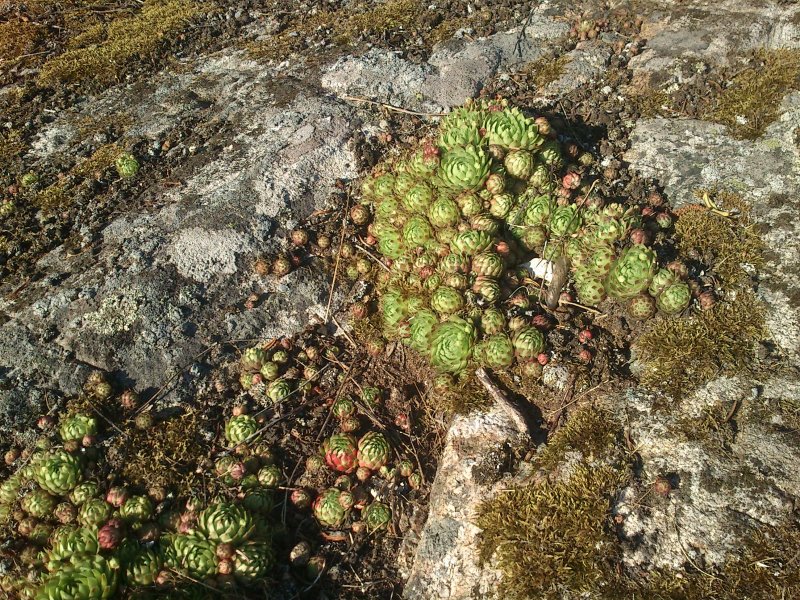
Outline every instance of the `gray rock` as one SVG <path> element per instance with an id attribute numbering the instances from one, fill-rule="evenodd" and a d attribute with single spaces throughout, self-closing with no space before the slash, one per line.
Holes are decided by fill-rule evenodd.
<path id="1" fill-rule="evenodd" d="M 403 596 L 409 600 L 480 599 L 489 597 L 499 582 L 500 573 L 493 569 L 481 567 L 478 562 L 478 546 L 480 530 L 473 522 L 479 504 L 492 496 L 494 488 L 501 488 L 496 482 L 488 482 L 480 476 L 482 463 L 491 452 L 519 436 L 514 424 L 502 410 L 496 408 L 488 412 L 456 417 L 449 429 L 436 478 L 431 490 L 428 519 L 418 540 L 409 537 L 403 545 L 417 544 L 413 566 L 402 575 L 408 579 Z"/>

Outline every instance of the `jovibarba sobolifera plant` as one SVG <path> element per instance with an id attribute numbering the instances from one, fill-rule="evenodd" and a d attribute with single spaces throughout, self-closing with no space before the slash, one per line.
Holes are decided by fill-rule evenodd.
<path id="1" fill-rule="evenodd" d="M 567 285 L 573 287 L 580 302 L 593 308 L 607 299 L 626 304 L 630 318 L 647 320 L 658 311 L 670 316 L 680 314 L 691 302 L 690 289 L 678 270 L 661 269 L 652 243 L 659 229 L 668 229 L 673 222 L 668 213 L 606 203 L 588 182 L 587 158 L 579 155 L 575 164 L 568 164 L 554 132 L 545 118 L 531 119 L 502 100 L 471 102 L 443 118 L 435 139 L 427 139 L 405 156 L 383 162 L 362 184 L 363 202 L 374 208 L 374 219 L 367 230 L 389 268 L 377 278 L 383 333 L 389 339 L 400 339 L 425 356 L 439 372 L 459 374 L 472 362 L 495 368 L 533 363 L 545 349 L 545 329 L 535 313 L 546 310 L 539 301 L 540 291 L 518 267 L 527 260 L 539 257 L 552 266 L 562 262 L 570 274 Z"/>

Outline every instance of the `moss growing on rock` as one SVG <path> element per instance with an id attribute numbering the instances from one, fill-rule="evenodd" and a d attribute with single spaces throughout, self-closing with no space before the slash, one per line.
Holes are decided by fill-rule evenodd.
<path id="1" fill-rule="evenodd" d="M 147 0 L 139 12 L 131 16 L 120 17 L 107 24 L 93 25 L 74 38 L 69 49 L 44 63 L 39 76 L 40 85 L 50 87 L 65 83 L 73 83 L 90 81 L 100 84 L 109 84 L 115 82 L 136 62 L 154 57 L 167 40 L 175 37 L 194 20 L 204 14 L 206 8 L 200 3 L 187 0 L 171 0 L 167 1 Z"/>
<path id="2" fill-rule="evenodd" d="M 536 457 L 534 467 L 551 470 L 564 465 L 564 471 L 550 479 L 505 491 L 481 507 L 476 524 L 484 530 L 481 550 L 483 561 L 494 557 L 503 573 L 502 597 L 512 599 L 543 598 L 562 598 L 565 591 L 576 594 L 584 592 L 603 593 L 617 578 L 616 566 L 621 556 L 611 520 L 611 510 L 615 494 L 630 478 L 627 461 L 617 442 L 617 427 L 605 411 L 591 406 L 577 410 Z"/>
<path id="3" fill-rule="evenodd" d="M 748 66 L 736 74 L 727 88 L 715 98 L 703 118 L 726 125 L 732 135 L 738 138 L 751 139 L 759 137 L 770 123 L 777 118 L 779 108 L 785 94 L 792 89 L 797 89 L 800 84 L 800 51 L 796 49 L 784 49 L 766 50 L 762 49 L 757 52 Z"/>

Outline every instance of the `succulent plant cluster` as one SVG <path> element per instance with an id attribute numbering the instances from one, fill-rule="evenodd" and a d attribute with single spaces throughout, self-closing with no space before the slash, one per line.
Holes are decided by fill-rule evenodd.
<path id="1" fill-rule="evenodd" d="M 373 244 L 389 268 L 377 275 L 383 333 L 389 339 L 399 339 L 424 355 L 442 373 L 459 374 L 472 362 L 495 368 L 535 363 L 545 349 L 546 333 L 552 322 L 541 301 L 541 291 L 519 266 L 525 261 L 537 257 L 569 273 L 564 290 L 573 287 L 580 302 L 593 307 L 607 299 L 627 304 L 631 317 L 648 319 L 658 310 L 670 315 L 681 313 L 692 298 L 680 268 L 661 270 L 652 244 L 659 230 L 671 227 L 670 214 L 605 202 L 589 183 L 591 155 L 581 154 L 573 144 L 564 151 L 546 118 L 531 119 L 502 100 L 470 103 L 443 118 L 435 139 L 426 140 L 404 157 L 384 161 L 362 184 L 363 210 L 370 205 L 375 217 L 368 227 L 367 242 Z"/>
<path id="2" fill-rule="evenodd" d="M 75 413 L 62 419 L 56 439 L 42 437 L 35 452 L 8 452 L 6 462 L 18 468 L 0 484 L 0 527 L 16 535 L 23 572 L 0 576 L 0 590 L 11 596 L 51 600 L 91 600 L 115 597 L 119 593 L 154 586 L 163 590 L 193 588 L 192 581 L 202 582 L 198 589 L 231 590 L 251 585 L 266 577 L 276 560 L 273 540 L 275 531 L 270 514 L 274 506 L 275 469 L 273 452 L 262 444 L 237 443 L 235 456 L 228 454 L 217 461 L 216 472 L 230 488 L 209 502 L 195 498 L 181 499 L 156 486 L 141 494 L 123 485 L 108 485 L 96 470 L 97 454 L 89 442 L 99 433 L 98 421 L 90 415 Z M 241 424 L 243 413 L 231 418 L 225 429 L 226 441 L 251 431 Z M 69 444 L 80 438 L 82 445 Z"/>

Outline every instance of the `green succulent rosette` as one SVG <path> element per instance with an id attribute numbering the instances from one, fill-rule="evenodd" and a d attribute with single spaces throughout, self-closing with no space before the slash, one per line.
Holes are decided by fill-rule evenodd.
<path id="1" fill-rule="evenodd" d="M 395 229 L 390 227 L 386 227 L 377 235 L 378 239 L 378 249 L 382 255 L 394 260 L 398 259 L 402 255 L 404 250 L 401 233 Z"/>
<path id="2" fill-rule="evenodd" d="M 492 243 L 492 239 L 491 235 L 484 231 L 480 231 L 472 229 L 457 234 L 451 241 L 451 246 L 455 252 L 469 255 L 473 255 L 488 249 Z"/>
<path id="3" fill-rule="evenodd" d="M 484 111 L 478 106 L 469 104 L 465 106 L 456 108 L 441 119 L 439 130 L 440 130 L 439 145 L 444 148 L 449 148 L 455 145 L 465 145 L 463 144 L 450 144 L 449 141 L 458 139 L 460 137 L 468 138 L 473 137 L 477 134 L 478 144 L 482 140 L 478 132 L 483 125 L 484 117 Z"/>
<path id="4" fill-rule="evenodd" d="M 400 204 L 395 198 L 387 198 L 375 204 L 375 215 L 374 226 L 380 230 L 380 227 L 389 225 L 400 210 Z"/>
<path id="5" fill-rule="evenodd" d="M 35 489 L 31 491 L 21 500 L 20 505 L 23 510 L 30 515 L 37 518 L 42 518 L 50 515 L 56 506 L 57 500 L 53 495 L 42 489 Z"/>
<path id="6" fill-rule="evenodd" d="M 597 275 L 603 276 L 609 271 L 616 257 L 615 253 L 612 247 L 603 245 L 605 246 L 596 247 L 591 254 L 590 254 L 586 263 L 587 268 Z"/>
<path id="7" fill-rule="evenodd" d="M 242 505 L 249 511 L 255 513 L 261 513 L 266 514 L 270 512 L 274 506 L 274 498 L 272 490 L 257 487 L 246 492 L 245 496 L 242 500 Z"/>
<path id="8" fill-rule="evenodd" d="M 448 150 L 456 147 L 471 146 L 480 146 L 483 140 L 480 132 L 476 126 L 472 124 L 461 124 L 463 125 L 450 127 L 442 131 L 438 141 L 441 148 Z"/>
<path id="9" fill-rule="evenodd" d="M 98 496 L 100 492 L 97 484 L 93 482 L 83 482 L 75 487 L 70 494 L 69 497 L 72 503 L 78 506 L 82 504 L 90 499 Z"/>
<path id="10" fill-rule="evenodd" d="M 105 500 L 98 498 L 92 498 L 84 503 L 79 509 L 78 518 L 80 523 L 87 527 L 97 527 L 101 525 L 111 517 L 113 510 L 111 506 Z"/>
<path id="11" fill-rule="evenodd" d="M 434 174 L 440 164 L 440 156 L 438 148 L 431 144 L 427 144 L 420 149 L 413 153 L 407 165 L 406 170 L 408 173 L 416 177 L 425 178 L 429 177 Z"/>
<path id="12" fill-rule="evenodd" d="M 386 504 L 376 501 L 365 507 L 362 512 L 362 521 L 366 524 L 368 532 L 374 532 L 384 528 L 391 522 L 392 516 L 391 510 Z"/>
<path id="13" fill-rule="evenodd" d="M 515 150 L 510 152 L 506 155 L 503 163 L 508 174 L 513 177 L 524 180 L 526 180 L 532 175 L 535 163 L 533 154 L 525 150 Z"/>
<path id="14" fill-rule="evenodd" d="M 17 499 L 23 484 L 23 479 L 20 473 L 18 471 L 0 484 L 0 503 L 5 504 L 11 504 Z"/>
<path id="15" fill-rule="evenodd" d="M 648 293 L 654 297 L 658 296 L 665 290 L 677 281 L 677 277 L 668 269 L 659 269 L 653 277 L 648 288 Z"/>
<path id="16" fill-rule="evenodd" d="M 379 469 L 387 463 L 390 457 L 391 452 L 391 448 L 387 439 L 381 432 L 371 431 L 364 435 L 358 442 L 358 461 L 359 467 L 364 467 L 374 471 Z"/>
<path id="17" fill-rule="evenodd" d="M 576 205 L 566 205 L 568 206 L 557 207 L 552 213 L 549 222 L 550 235 L 554 237 L 563 237 L 575 233 L 582 225 L 582 218 Z"/>
<path id="18" fill-rule="evenodd" d="M 468 218 L 479 214 L 484 210 L 483 201 L 478 195 L 471 191 L 460 193 L 455 199 L 455 200 L 463 216 Z"/>
<path id="19" fill-rule="evenodd" d="M 467 276 L 461 273 L 449 273 L 444 276 L 442 284 L 444 285 L 460 291 L 466 290 L 469 284 Z"/>
<path id="20" fill-rule="evenodd" d="M 561 165 L 563 161 L 561 154 L 559 142 L 553 140 L 547 140 L 540 147 L 537 155 L 540 161 L 545 165 L 549 167 L 557 167 Z"/>
<path id="21" fill-rule="evenodd" d="M 685 282 L 677 281 L 665 289 L 661 293 L 656 299 L 656 305 L 659 310 L 669 315 L 675 315 L 680 313 L 688 307 L 691 300 L 691 292 L 689 286 Z"/>
<path id="22" fill-rule="evenodd" d="M 425 214 L 428 209 L 434 200 L 435 196 L 434 190 L 427 183 L 417 183 L 403 196 L 402 201 L 403 207 L 411 213 L 420 214 Z"/>
<path id="23" fill-rule="evenodd" d="M 448 273 L 466 273 L 470 271 L 471 265 L 471 260 L 468 255 L 460 253 L 451 253 L 443 258 L 440 264 L 441 271 Z"/>
<path id="24" fill-rule="evenodd" d="M 472 288 L 472 291 L 482 297 L 487 303 L 492 304 L 496 302 L 500 299 L 501 291 L 500 286 L 496 279 L 489 277 L 480 276 L 476 278 Z"/>
<path id="25" fill-rule="evenodd" d="M 472 229 L 485 232 L 491 236 L 496 236 L 500 229 L 500 223 L 490 216 L 484 213 L 473 216 L 470 220 L 470 225 Z"/>
<path id="26" fill-rule="evenodd" d="M 257 421 L 250 415 L 243 414 L 231 417 L 227 422 L 225 428 L 225 437 L 229 446 L 235 446 L 244 442 L 258 431 L 259 427 Z"/>
<path id="27" fill-rule="evenodd" d="M 325 441 L 322 448 L 326 462 L 331 469 L 341 473 L 351 473 L 357 469 L 357 443 L 355 439 L 352 435 L 344 433 L 338 433 L 333 435 Z"/>
<path id="28" fill-rule="evenodd" d="M 41 488 L 57 496 L 64 496 L 77 485 L 81 478 L 81 471 L 79 459 L 64 451 L 59 450 L 42 459 L 33 472 L 34 478 Z"/>
<path id="29" fill-rule="evenodd" d="M 436 289 L 432 294 L 430 300 L 430 305 L 433 310 L 443 315 L 448 315 L 460 311 L 464 306 L 464 296 L 457 289 L 444 285 Z"/>
<path id="30" fill-rule="evenodd" d="M 484 185 L 487 192 L 492 196 L 496 196 L 504 193 L 506 189 L 506 179 L 504 169 L 492 169 L 492 171 L 488 177 Z"/>
<path id="31" fill-rule="evenodd" d="M 459 373 L 465 369 L 474 349 L 476 334 L 474 326 L 469 322 L 461 318 L 452 317 L 447 321 L 441 323 L 434 332 L 431 342 L 431 363 L 433 367 L 442 372 L 451 373 Z"/>
<path id="32" fill-rule="evenodd" d="M 200 579 L 215 576 L 217 569 L 217 559 L 215 550 L 217 541 L 206 539 L 196 534 L 183 534 L 165 536 L 161 538 L 165 543 L 163 560 L 165 565 L 181 573 L 186 573 L 192 577 Z"/>
<path id="33" fill-rule="evenodd" d="M 490 201 L 489 208 L 489 212 L 493 217 L 505 220 L 510 213 L 515 203 L 515 199 L 513 195 L 507 192 L 498 195 L 494 195 Z"/>
<path id="34" fill-rule="evenodd" d="M 502 333 L 488 336 L 480 345 L 480 356 L 478 358 L 479 362 L 491 368 L 504 368 L 512 365 L 515 357 L 515 350 L 511 340 L 508 335 Z"/>
<path id="35" fill-rule="evenodd" d="M 551 186 L 553 179 L 550 169 L 545 164 L 537 163 L 534 168 L 528 180 L 529 185 L 540 190 Z"/>
<path id="36" fill-rule="evenodd" d="M 578 295 L 578 300 L 582 303 L 589 306 L 595 306 L 604 300 L 606 296 L 606 292 L 602 280 L 599 276 L 593 276 L 589 274 L 579 279 L 576 278 L 575 283 L 576 291 Z"/>
<path id="37" fill-rule="evenodd" d="M 263 349 L 256 347 L 252 347 L 246 349 L 243 353 L 240 361 L 242 368 L 246 371 L 259 371 L 263 364 L 269 360 L 269 355 Z"/>
<path id="38" fill-rule="evenodd" d="M 73 525 L 61 526 L 54 531 L 51 537 L 51 547 L 48 556 L 48 569 L 52 571 L 58 568 L 59 564 L 64 561 L 69 561 L 74 557 L 79 557 L 85 555 L 96 555 L 99 551 L 99 545 L 95 531 L 85 527 L 78 527 Z"/>
<path id="39" fill-rule="evenodd" d="M 457 224 L 461 217 L 460 209 L 455 201 L 446 197 L 440 197 L 431 205 L 428 211 L 428 218 L 431 224 L 436 228 L 444 228 L 451 227 Z"/>
<path id="40" fill-rule="evenodd" d="M 548 195 L 540 195 L 532 198 L 524 198 L 522 205 L 524 209 L 521 220 L 522 224 L 532 226 L 544 225 L 549 222 L 551 215 L 555 208 L 553 200 Z"/>
<path id="41" fill-rule="evenodd" d="M 605 215 L 601 215 L 595 218 L 590 230 L 592 234 L 599 242 L 612 243 L 619 241 L 624 237 L 627 228 L 624 223 L 620 219 Z"/>
<path id="42" fill-rule="evenodd" d="M 317 497 L 313 504 L 313 514 L 322 527 L 335 528 L 340 527 L 344 522 L 348 513 L 339 501 L 340 496 L 342 492 L 337 488 L 328 488 Z"/>
<path id="43" fill-rule="evenodd" d="M 503 274 L 504 268 L 504 264 L 502 259 L 496 252 L 486 251 L 475 255 L 472 260 L 471 269 L 475 275 L 487 277 L 498 278 Z"/>
<path id="44" fill-rule="evenodd" d="M 281 402 L 290 396 L 292 392 L 292 387 L 290 381 L 286 379 L 278 379 L 269 383 L 267 390 L 267 396 L 275 403 Z"/>
<path id="45" fill-rule="evenodd" d="M 333 415 L 339 419 L 350 417 L 356 412 L 356 408 L 355 404 L 351 398 L 344 396 L 340 398 L 333 404 L 332 409 Z"/>
<path id="46" fill-rule="evenodd" d="M 266 381 L 273 381 L 279 376 L 280 372 L 280 368 L 278 364 L 272 361 L 268 361 L 261 366 L 260 373 Z"/>
<path id="47" fill-rule="evenodd" d="M 617 260 L 612 264 L 611 268 L 604 281 L 605 289 L 609 296 L 617 300 L 627 300 L 639 294 L 647 289 L 656 271 L 657 266 L 655 253 L 650 249 L 642 245 L 634 245 L 623 250 Z"/>
<path id="48" fill-rule="evenodd" d="M 122 178 L 127 178 L 135 176 L 140 167 L 139 163 L 132 154 L 125 152 L 118 157 L 115 162 L 115 166 L 118 173 Z"/>
<path id="49" fill-rule="evenodd" d="M 261 541 L 253 541 L 242 545 L 236 550 L 234 574 L 236 578 L 245 583 L 252 583 L 264 578 L 268 573 L 275 561 L 275 554 L 272 546 L 268 543 Z"/>
<path id="50" fill-rule="evenodd" d="M 524 116 L 517 107 L 496 111 L 489 111 L 484 122 L 485 134 L 490 144 L 501 146 L 508 149 L 515 150 L 523 149 L 528 150 L 535 149 L 543 143 L 544 139 L 538 132 L 538 128 L 534 121 Z"/>
<path id="51" fill-rule="evenodd" d="M 245 540 L 253 533 L 254 525 L 253 517 L 244 507 L 227 502 L 218 502 L 204 509 L 198 516 L 197 527 L 208 539 L 218 543 L 227 543 L 238 544 Z"/>
<path id="52" fill-rule="evenodd" d="M 490 163 L 489 156 L 479 147 L 474 145 L 453 147 L 444 152 L 437 174 L 438 183 L 441 187 L 454 190 L 474 190 L 480 188 L 488 176 Z"/>
<path id="53" fill-rule="evenodd" d="M 425 353 L 429 350 L 432 336 L 434 330 L 439 323 L 439 319 L 435 313 L 426 309 L 418 312 L 411 317 L 409 321 L 410 325 L 410 332 L 409 345 L 418 352 Z"/>
<path id="54" fill-rule="evenodd" d="M 409 173 L 400 171 L 395 177 L 393 192 L 396 198 L 403 198 L 418 182 L 417 178 Z"/>
<path id="55" fill-rule="evenodd" d="M 90 416 L 80 414 L 76 414 L 64 419 L 59 429 L 59 433 L 63 441 L 80 440 L 85 436 L 93 436 L 97 434 L 98 430 L 98 424 L 96 419 Z"/>
<path id="56" fill-rule="evenodd" d="M 533 360 L 544 350 L 545 343 L 543 335 L 536 328 L 530 327 L 525 327 L 515 332 L 512 341 L 513 346 L 516 358 L 522 362 Z"/>
<path id="57" fill-rule="evenodd" d="M 413 248 L 421 247 L 425 245 L 434 238 L 434 232 L 432 226 L 425 217 L 418 215 L 410 218 L 406 223 L 403 229 L 403 241 L 406 247 Z"/>
<path id="58" fill-rule="evenodd" d="M 282 473 L 279 467 L 273 464 L 274 465 L 267 465 L 258 470 L 257 477 L 260 484 L 268 488 L 275 488 L 280 484 L 283 479 Z"/>
<path id="59" fill-rule="evenodd" d="M 150 586 L 154 584 L 157 576 L 162 567 L 162 562 L 158 554 L 154 551 L 150 549 L 140 549 L 125 566 L 125 579 L 129 585 L 138 586 Z"/>
<path id="60" fill-rule="evenodd" d="M 502 312 L 495 308 L 488 308 L 481 314 L 480 327 L 484 334 L 489 336 L 500 333 L 505 330 L 506 322 L 505 318 Z"/>
<path id="61" fill-rule="evenodd" d="M 656 312 L 656 304 L 654 299 L 650 296 L 646 294 L 640 294 L 630 299 L 627 308 L 628 313 L 633 319 L 640 320 L 647 320 L 654 316 Z"/>
<path id="62" fill-rule="evenodd" d="M 372 193 L 373 197 L 380 201 L 387 199 L 393 198 L 394 194 L 395 178 L 393 174 L 387 173 L 374 179 L 372 186 Z"/>
<path id="63" fill-rule="evenodd" d="M 106 558 L 99 555 L 86 557 L 72 565 L 65 566 L 51 574 L 37 591 L 34 596 L 35 600 L 106 600 L 114 596 L 118 589 L 120 567 L 118 561 L 112 557 Z"/>
<path id="64" fill-rule="evenodd" d="M 120 517 L 128 523 L 142 523 L 151 519 L 155 508 L 152 501 L 147 496 L 136 495 L 129 498 L 119 509 Z"/>
<path id="65" fill-rule="evenodd" d="M 535 226 L 531 227 L 524 227 L 522 230 L 522 234 L 519 240 L 522 245 L 526 250 L 531 251 L 536 250 L 543 247 L 547 240 L 547 234 L 544 228 L 540 226 Z"/>

